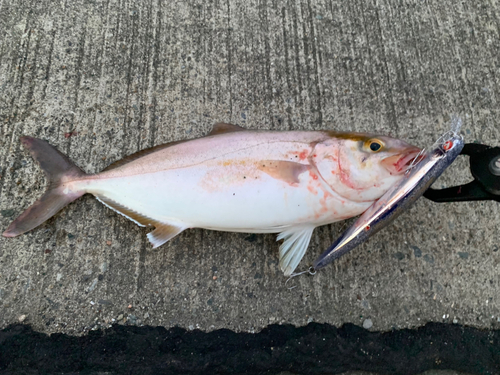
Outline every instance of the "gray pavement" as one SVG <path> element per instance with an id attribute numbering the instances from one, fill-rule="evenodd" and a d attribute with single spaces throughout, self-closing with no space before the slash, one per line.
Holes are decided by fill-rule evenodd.
<path id="1" fill-rule="evenodd" d="M 214 123 L 223 121 L 257 129 L 330 129 L 374 132 L 399 137 L 420 146 L 427 146 L 447 129 L 449 115 L 456 112 L 463 118 L 465 141 L 499 145 L 498 105 L 500 8 L 496 2 L 414 1 L 273 1 L 179 2 L 114 0 L 102 1 L 0 1 L 0 225 L 2 230 L 45 191 L 43 174 L 19 143 L 19 136 L 30 135 L 47 139 L 89 173 L 96 172 L 126 155 L 157 144 L 205 135 Z M 500 263 L 499 204 L 494 202 L 437 204 L 422 199 L 385 231 L 313 277 L 301 275 L 287 284 L 278 267 L 278 246 L 273 235 L 249 235 L 190 229 L 159 249 L 151 250 L 143 229 L 110 211 L 90 196 L 84 196 L 36 230 L 15 239 L 0 238 L 0 328 L 21 321 L 44 333 L 61 332 L 76 335 L 114 323 L 174 326 L 206 330 L 224 328 L 254 332 L 272 323 L 289 323 L 299 326 L 315 321 L 340 325 L 346 322 L 369 326 L 371 330 L 417 327 L 428 322 L 452 322 L 483 328 L 500 327 L 499 271 Z M 349 225 L 349 221 L 316 229 L 300 269 L 304 269 Z M 466 182 L 469 178 L 466 159 L 460 159 L 437 182 L 438 187 Z"/>

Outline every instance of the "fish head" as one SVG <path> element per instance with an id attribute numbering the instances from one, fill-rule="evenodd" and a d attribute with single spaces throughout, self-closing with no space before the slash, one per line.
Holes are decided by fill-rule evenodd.
<path id="1" fill-rule="evenodd" d="M 316 145 L 315 150 L 315 161 L 317 169 L 327 184 L 340 195 L 350 200 L 362 202 L 375 200 L 381 197 L 386 191 L 403 178 L 405 172 L 411 163 L 420 154 L 421 149 L 396 138 L 362 133 L 334 133 L 325 141 Z"/>

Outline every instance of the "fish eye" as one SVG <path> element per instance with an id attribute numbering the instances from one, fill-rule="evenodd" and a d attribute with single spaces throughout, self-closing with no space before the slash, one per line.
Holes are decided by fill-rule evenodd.
<path id="1" fill-rule="evenodd" d="M 372 152 L 377 152 L 381 150 L 383 146 L 383 144 L 380 140 L 376 139 L 372 139 L 372 140 L 367 141 L 367 145 Z"/>

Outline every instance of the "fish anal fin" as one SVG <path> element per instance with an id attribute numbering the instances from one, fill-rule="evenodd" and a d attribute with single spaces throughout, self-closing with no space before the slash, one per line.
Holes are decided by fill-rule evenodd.
<path id="1" fill-rule="evenodd" d="M 154 249 L 162 245 L 180 233 L 186 228 L 171 224 L 163 223 L 156 223 L 155 225 L 156 229 L 153 231 L 147 234 L 148 238 Z"/>
<path id="2" fill-rule="evenodd" d="M 257 164 L 257 168 L 272 177 L 281 180 L 290 184 L 295 184 L 299 183 L 299 176 L 303 173 L 309 170 L 310 167 L 307 165 L 294 162 L 287 161 L 271 160 L 265 160 Z"/>
<path id="3" fill-rule="evenodd" d="M 175 141 L 164 144 L 158 145 L 147 149 L 141 150 L 133 154 L 127 156 L 111 164 L 104 169 L 103 168 L 103 172 L 118 168 L 135 160 L 152 153 L 178 144 L 186 142 L 186 140 L 182 140 L 178 141 Z"/>
<path id="4" fill-rule="evenodd" d="M 290 276 L 294 271 L 303 257 L 308 247 L 312 233 L 315 228 L 314 226 L 301 226 L 299 227 L 292 227 L 282 232 L 278 235 L 277 240 L 285 239 L 284 240 L 279 249 L 279 254 L 280 260 L 279 262 L 281 270 L 283 271 L 285 276 Z"/>
<path id="5" fill-rule="evenodd" d="M 151 218 L 135 211 L 106 197 L 100 196 L 96 196 L 97 199 L 106 206 L 116 212 L 139 225 L 139 226 L 148 227 L 154 226 L 156 229 L 146 235 L 153 246 L 153 248 L 157 248 L 187 228 L 181 225 L 162 222 Z"/>
<path id="6" fill-rule="evenodd" d="M 125 217 L 130 220 L 143 227 L 155 225 L 155 220 L 133 210 L 104 196 L 96 196 L 96 199 L 102 203 L 109 208 Z"/>
<path id="7" fill-rule="evenodd" d="M 213 127 L 211 131 L 208 135 L 209 136 L 217 135 L 226 133 L 242 131 L 248 130 L 239 126 L 227 123 L 216 123 Z"/>

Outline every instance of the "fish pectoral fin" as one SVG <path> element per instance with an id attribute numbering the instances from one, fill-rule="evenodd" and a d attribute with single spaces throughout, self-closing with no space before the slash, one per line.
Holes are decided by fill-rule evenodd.
<path id="1" fill-rule="evenodd" d="M 248 130 L 246 129 L 236 125 L 225 123 L 216 123 L 213 127 L 211 131 L 208 135 L 209 136 L 210 136 L 222 134 L 233 132 L 242 131 Z"/>
<path id="2" fill-rule="evenodd" d="M 290 184 L 298 184 L 300 181 L 299 176 L 310 169 L 309 165 L 302 164 L 295 162 L 275 160 L 263 160 L 256 164 L 257 168 L 270 176 L 275 179 L 278 179 Z"/>
<path id="3" fill-rule="evenodd" d="M 277 237 L 278 241 L 284 238 L 284 240 L 279 249 L 280 263 L 280 267 L 285 276 L 290 276 L 294 271 L 303 257 L 308 247 L 312 233 L 315 228 L 314 226 L 302 226 L 298 227 L 292 227 L 280 233 Z"/>
<path id="4" fill-rule="evenodd" d="M 186 229 L 187 228 L 175 225 L 166 223 L 155 223 L 155 230 L 147 234 L 148 238 L 154 249 L 162 245 Z"/>

